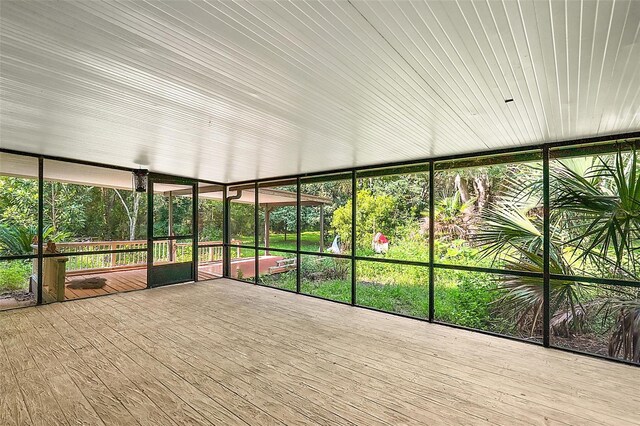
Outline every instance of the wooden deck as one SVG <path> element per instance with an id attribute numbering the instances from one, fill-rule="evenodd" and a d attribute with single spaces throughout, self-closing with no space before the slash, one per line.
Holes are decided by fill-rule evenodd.
<path id="1" fill-rule="evenodd" d="M 127 291 L 143 289 L 147 287 L 147 270 L 144 268 L 131 270 L 95 273 L 93 274 L 67 276 L 65 280 L 65 300 L 70 300 Z M 84 289 L 72 288 L 73 285 L 91 278 L 100 278 L 105 279 L 105 284 L 102 288 L 96 289 Z"/>
<path id="2" fill-rule="evenodd" d="M 256 424 L 395 425 L 404 424 L 536 424 L 617 425 L 640 424 L 640 369 L 475 333 L 374 312 L 266 288 L 222 279 L 8 311 L 0 313 L 0 424 L 89 424 L 93 425 Z"/>
<path id="3" fill-rule="evenodd" d="M 88 274 L 76 274 L 66 277 L 65 284 L 65 300 L 71 300 L 108 294 L 143 289 L 147 287 L 147 272 L 146 268 L 118 271 L 103 272 Z M 205 280 L 218 278 L 220 266 L 216 265 L 200 265 L 198 269 L 199 280 Z M 90 278 L 101 278 L 105 279 L 105 284 L 102 288 L 96 289 L 80 289 L 69 286 Z"/>
<path id="4" fill-rule="evenodd" d="M 67 276 L 65 282 L 65 300 L 71 300 L 142 289 L 147 288 L 147 268 L 140 268 L 119 271 L 107 271 L 83 274 L 75 273 Z M 251 258 L 241 259 L 232 259 L 231 265 L 232 274 L 235 278 L 241 269 L 244 278 L 252 278 L 255 274 L 255 261 Z M 217 262 L 199 264 L 198 271 L 198 280 L 205 280 L 219 278 L 222 273 L 222 262 Z M 282 257 L 278 256 L 260 256 L 260 273 L 268 273 L 271 267 L 275 266 Z M 82 288 L 73 288 L 73 285 L 92 278 L 98 278 L 106 280 L 104 286 L 98 289 Z"/>

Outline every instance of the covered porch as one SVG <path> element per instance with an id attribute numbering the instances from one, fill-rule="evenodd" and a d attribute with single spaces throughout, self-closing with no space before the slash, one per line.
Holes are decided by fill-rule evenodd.
<path id="1" fill-rule="evenodd" d="M 271 238 L 273 233 L 272 224 L 272 215 L 277 209 L 285 207 L 296 207 L 299 197 L 299 208 L 318 207 L 318 229 L 321 237 L 317 248 L 319 252 L 325 252 L 325 207 L 333 203 L 333 200 L 327 197 L 305 193 L 297 194 L 296 189 L 287 190 L 281 189 L 286 187 L 295 188 L 295 180 L 284 180 L 265 183 L 258 186 L 258 193 L 256 198 L 256 188 L 254 184 L 236 185 L 229 188 L 227 196 L 230 202 L 248 205 L 256 205 L 257 199 L 257 207 L 261 223 L 257 223 L 259 239 L 256 246 L 264 249 L 265 254 L 269 255 L 272 248 L 277 251 L 278 247 L 272 247 Z M 231 244 L 237 244 L 242 245 L 241 241 L 232 240 Z M 290 233 L 295 234 L 295 229 Z"/>

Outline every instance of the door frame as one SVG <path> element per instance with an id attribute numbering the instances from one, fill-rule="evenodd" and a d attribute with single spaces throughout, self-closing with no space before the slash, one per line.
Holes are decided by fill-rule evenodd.
<path id="1" fill-rule="evenodd" d="M 198 280 L 198 181 L 196 180 L 165 175 L 156 173 L 149 173 L 148 177 L 147 192 L 147 288 L 153 288 L 173 284 L 188 282 L 194 282 Z M 153 232 L 154 218 L 154 184 L 163 184 L 190 185 L 192 193 L 192 231 L 190 236 L 170 236 L 163 238 L 154 238 Z M 156 240 L 163 240 L 192 239 L 192 256 L 191 265 L 187 267 L 191 270 L 189 279 L 169 280 L 163 282 L 159 282 L 157 272 L 162 270 L 167 271 L 182 268 L 184 273 L 185 266 L 180 264 L 172 264 L 157 266 L 153 266 L 153 242 Z M 186 264 L 190 262 L 182 262 Z"/>

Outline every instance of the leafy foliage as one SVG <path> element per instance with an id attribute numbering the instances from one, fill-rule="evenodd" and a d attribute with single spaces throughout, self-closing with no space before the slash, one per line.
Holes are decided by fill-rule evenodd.
<path id="1" fill-rule="evenodd" d="M 640 173 L 636 150 L 629 153 L 619 151 L 613 156 L 600 156 L 593 158 L 554 161 L 551 171 L 551 210 L 550 269 L 552 274 L 572 276 L 577 273 L 638 280 L 638 264 L 636 253 L 640 246 Z M 551 280 L 551 327 L 555 334 L 566 337 L 582 332 L 587 320 L 604 310 L 611 311 L 614 306 L 619 312 L 611 331 L 609 346 L 609 355 L 637 361 L 640 338 L 638 323 L 640 316 L 640 303 L 637 292 L 633 297 L 622 300 L 608 297 L 592 297 L 602 292 L 599 287 L 572 280 Z M 484 213 L 475 237 L 476 242 L 483 245 L 483 255 L 503 262 L 507 269 L 541 274 L 543 270 L 543 247 L 540 229 L 539 206 L 520 204 L 507 198 L 492 205 Z M 502 309 L 512 309 L 519 314 L 517 322 L 520 327 L 529 327 L 531 335 L 539 328 L 543 297 L 542 281 L 537 277 L 505 275 L 498 279 L 500 288 L 507 293 L 498 301 Z M 522 186 L 514 188 L 516 192 L 530 193 L 532 188 L 524 179 Z"/>
<path id="2" fill-rule="evenodd" d="M 38 211 L 38 182 L 34 179 L 28 179 L 0 176 L 0 222 L 7 222 L 18 223 L 27 226 L 37 226 L 38 220 L 37 209 Z"/>
<path id="3" fill-rule="evenodd" d="M 37 226 L 28 226 L 6 223 L 7 224 L 0 223 L 0 253 L 6 256 L 17 255 L 34 254 L 34 249 L 33 245 L 37 244 Z M 44 241 L 52 240 L 57 241 L 64 239 L 65 235 L 61 234 L 54 235 L 54 229 L 50 226 L 46 226 L 43 230 Z"/>
<path id="4" fill-rule="evenodd" d="M 395 203 L 393 198 L 387 194 L 381 194 L 374 196 L 370 190 L 366 189 L 362 189 L 357 192 L 357 201 L 356 220 L 358 225 L 356 231 L 357 245 L 360 247 L 370 246 L 373 236 L 378 232 L 382 232 L 388 234 L 392 228 L 393 219 L 392 215 L 395 209 Z M 352 209 L 352 202 L 350 199 L 346 204 L 335 210 L 331 224 L 336 233 L 341 237 L 342 242 L 347 244 L 351 241 L 352 219 L 351 215 Z"/>
<path id="5" fill-rule="evenodd" d="M 630 154 L 617 153 L 613 159 L 600 157 L 580 175 L 566 163 L 560 161 L 554 169 L 552 208 L 555 222 L 565 222 L 568 233 L 566 244 L 573 248 L 573 256 L 584 263 L 588 260 L 598 266 L 601 273 L 613 272 L 613 276 L 634 277 L 638 274 L 638 260 L 635 255 L 639 248 L 640 234 L 640 167 L 636 151 L 632 150 Z"/>
<path id="6" fill-rule="evenodd" d="M 21 290 L 25 290 L 29 284 L 29 277 L 32 271 L 30 261 L 23 261 L 20 260 L 16 261 L 0 261 L 0 293 Z"/>
<path id="7" fill-rule="evenodd" d="M 200 198 L 198 204 L 198 217 L 199 237 L 200 241 L 222 241 L 223 237 L 222 233 L 223 227 L 223 202 L 218 200 L 212 200 Z"/>
<path id="8" fill-rule="evenodd" d="M 453 223 L 457 221 L 460 215 L 465 213 L 473 207 L 475 200 L 473 198 L 463 202 L 459 191 L 456 191 L 453 196 L 442 198 L 435 206 L 435 218 L 440 223 Z"/>
<path id="9" fill-rule="evenodd" d="M 275 232 L 284 234 L 284 238 L 286 242 L 288 234 L 295 234 L 297 227 L 297 210 L 295 206 L 282 206 L 284 207 L 275 208 L 270 214 L 270 230 Z"/>

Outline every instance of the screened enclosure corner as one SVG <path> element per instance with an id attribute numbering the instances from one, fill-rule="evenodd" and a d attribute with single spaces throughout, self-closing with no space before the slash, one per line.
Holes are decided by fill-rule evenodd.
<path id="1" fill-rule="evenodd" d="M 0 310 L 37 304 L 71 300 L 148 288 L 150 268 L 166 264 L 193 263 L 195 245 L 192 237 L 197 233 L 200 237 L 196 247 L 199 252 L 198 276 L 190 275 L 190 280 L 222 277 L 223 251 L 222 185 L 201 182 L 197 212 L 200 217 L 195 219 L 192 194 L 183 192 L 190 187 L 164 183 L 156 185 L 151 210 L 147 188 L 135 191 L 132 170 L 0 151 Z M 201 226 L 197 231 L 194 227 L 195 221 Z"/>
<path id="2" fill-rule="evenodd" d="M 566 143 L 481 154 L 229 184 L 214 183 L 149 173 L 146 191 L 134 190 L 131 170 L 2 151 L 0 155 L 0 309 L 77 299 L 174 283 L 225 277 L 365 308 L 640 365 L 640 186 L 639 139 L 588 143 Z"/>
<path id="3" fill-rule="evenodd" d="M 235 258 L 248 263 L 247 268 L 232 268 L 230 276 L 254 283 L 347 304 L 630 363 L 640 364 L 640 284 L 638 255 L 640 248 L 640 165 L 637 157 L 638 139 L 583 144 L 565 143 L 475 156 L 471 155 L 392 166 L 364 168 L 278 180 L 262 180 L 229 187 L 229 217 L 231 261 Z M 285 197 L 279 206 L 273 196 Z M 233 190 L 243 186 L 242 196 Z"/>

